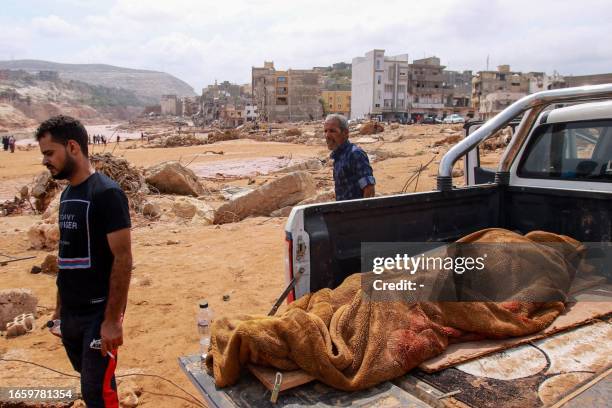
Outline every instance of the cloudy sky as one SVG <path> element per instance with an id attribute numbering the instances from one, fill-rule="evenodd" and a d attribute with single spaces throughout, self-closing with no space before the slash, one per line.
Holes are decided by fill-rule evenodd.
<path id="1" fill-rule="evenodd" d="M 198 91 L 216 79 L 242 83 L 250 82 L 250 67 L 262 65 L 264 60 L 273 60 L 278 69 L 322 66 L 351 59 L 375 48 L 381 48 L 391 55 L 407 53 L 411 59 L 435 55 L 451 70 L 485 70 L 488 54 L 490 67 L 507 62 L 513 70 L 557 72 L 575 75 L 612 72 L 612 8 L 609 0 L 524 0 L 506 1 L 484 0 L 369 0 L 336 1 L 302 0 L 216 0 L 3 0 L 0 16 L 0 60 L 17 59 L 38 59 L 67 63 L 103 63 L 120 66 L 165 71 L 186 81 Z"/>

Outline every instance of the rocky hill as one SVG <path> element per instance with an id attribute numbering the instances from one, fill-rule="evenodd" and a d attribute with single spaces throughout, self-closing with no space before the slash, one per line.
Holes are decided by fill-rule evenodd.
<path id="1" fill-rule="evenodd" d="M 113 88 L 72 80 L 66 81 L 52 75 L 48 76 L 43 73 L 30 74 L 22 70 L 9 71 L 0 71 L 0 133 L 6 130 L 21 129 L 33 126 L 50 116 L 61 113 L 71 115 L 90 123 L 130 119 L 143 111 L 143 101 L 132 91 L 120 88 Z"/>
<path id="2" fill-rule="evenodd" d="M 61 80 L 71 80 L 80 81 L 88 84 L 102 86 L 109 88 L 121 88 L 133 92 L 141 100 L 142 104 L 158 104 L 162 94 L 175 94 L 179 96 L 197 96 L 192 87 L 185 82 L 167 73 L 154 71 L 125 68 L 102 64 L 66 64 L 37 60 L 14 60 L 12 61 L 0 61 L 0 69 L 23 70 L 29 73 L 36 73 L 42 71 L 57 71 Z"/>

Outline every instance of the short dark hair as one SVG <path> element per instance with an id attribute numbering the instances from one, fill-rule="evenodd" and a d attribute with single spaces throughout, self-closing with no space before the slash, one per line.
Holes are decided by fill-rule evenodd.
<path id="1" fill-rule="evenodd" d="M 50 118 L 41 123 L 35 133 L 35 139 L 38 141 L 48 132 L 54 142 L 67 145 L 68 140 L 75 140 L 79 145 L 84 155 L 88 157 L 88 135 L 86 129 L 79 120 L 65 115 L 58 115 Z"/>

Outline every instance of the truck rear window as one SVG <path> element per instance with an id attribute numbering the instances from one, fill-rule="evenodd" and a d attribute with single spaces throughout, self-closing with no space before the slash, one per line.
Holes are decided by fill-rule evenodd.
<path id="1" fill-rule="evenodd" d="M 612 182 L 612 120 L 598 120 L 576 122 L 545 124 L 537 128 L 526 149 L 518 168 L 518 176 L 525 178 L 541 178 L 564 179 L 583 181 L 593 181 Z"/>

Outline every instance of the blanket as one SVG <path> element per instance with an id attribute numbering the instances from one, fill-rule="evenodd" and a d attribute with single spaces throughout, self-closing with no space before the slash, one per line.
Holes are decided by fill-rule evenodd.
<path id="1" fill-rule="evenodd" d="M 222 387 L 234 384 L 239 378 L 242 368 L 247 364 L 269 366 L 281 370 L 301 369 L 329 386 L 348 391 L 364 389 L 405 374 L 424 361 L 443 352 L 449 343 L 484 338 L 501 338 L 531 334 L 544 329 L 564 310 L 564 299 L 546 302 L 505 301 L 419 302 L 390 299 L 377 300 L 368 294 L 368 286 L 362 283 L 367 274 L 353 274 L 337 288 L 320 290 L 302 297 L 291 304 L 282 315 L 274 317 L 252 315 L 218 319 L 211 326 L 211 346 L 205 365 L 214 378 L 217 386 Z M 541 288 L 556 293 L 567 294 L 577 262 L 584 250 L 579 242 L 569 237 L 540 231 L 522 235 L 504 229 L 485 229 L 462 238 L 457 242 L 522 243 L 531 249 L 517 258 L 526 260 L 545 259 L 544 263 L 550 270 L 529 282 L 530 290 Z M 518 274 L 523 273 L 518 263 L 512 270 Z M 495 266 L 486 272 L 495 278 Z"/>

